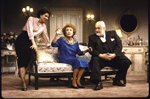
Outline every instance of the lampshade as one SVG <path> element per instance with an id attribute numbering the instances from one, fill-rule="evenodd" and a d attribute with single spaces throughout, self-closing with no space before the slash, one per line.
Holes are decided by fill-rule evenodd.
<path id="1" fill-rule="evenodd" d="M 94 19 L 94 15 L 91 15 L 91 19 Z"/>
<path id="2" fill-rule="evenodd" d="M 29 5 L 28 7 L 27 5 L 26 10 L 29 11 L 30 9 Z"/>
<path id="3" fill-rule="evenodd" d="M 23 16 L 25 16 L 27 18 L 31 16 L 32 16 L 34 11 L 33 8 L 32 8 L 29 6 L 24 7 L 26 8 L 22 8 Z"/>
<path id="4" fill-rule="evenodd" d="M 87 18 L 90 18 L 90 15 L 88 13 Z"/>
<path id="5" fill-rule="evenodd" d="M 92 14 L 88 14 L 86 18 L 87 18 L 88 21 L 94 20 L 94 15 Z"/>
<path id="6" fill-rule="evenodd" d="M 26 12 L 26 9 L 24 8 L 23 7 L 22 12 Z"/>
<path id="7" fill-rule="evenodd" d="M 33 12 L 33 8 L 30 8 L 30 12 Z"/>
<path id="8" fill-rule="evenodd" d="M 118 30 L 115 30 L 117 34 L 121 39 L 123 36 L 120 29 L 116 29 Z"/>

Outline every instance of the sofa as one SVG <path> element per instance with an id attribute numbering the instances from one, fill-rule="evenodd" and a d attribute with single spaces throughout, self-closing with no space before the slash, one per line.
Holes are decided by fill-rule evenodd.
<path id="1" fill-rule="evenodd" d="M 32 68 L 31 68 L 27 71 L 29 75 L 29 86 L 31 82 L 35 85 L 35 90 L 38 90 L 38 83 L 39 77 L 49 77 L 47 78 L 54 77 L 64 77 L 68 78 L 68 87 L 71 87 L 71 79 L 73 75 L 73 73 L 72 66 L 70 64 L 60 63 L 59 62 L 59 57 L 58 59 L 59 53 L 59 49 L 56 47 L 52 48 L 54 49 L 49 49 L 45 47 L 38 47 L 37 54 L 37 60 L 32 64 Z M 104 76 L 106 81 L 109 77 L 106 75 L 112 75 L 116 74 L 117 70 L 118 69 L 114 69 L 110 67 L 105 66 L 107 67 L 104 67 L 101 71 L 101 75 Z M 89 63 L 91 59 L 91 55 L 87 52 L 88 53 L 84 53 L 86 54 L 81 56 L 77 55 L 76 56 L 76 57 L 81 58 L 89 59 L 88 60 Z M 86 80 L 83 78 L 86 76 L 90 76 L 91 71 L 88 71 L 86 70 L 83 75 L 82 80 Z M 88 47 L 84 45 L 81 45 L 80 43 L 79 47 L 81 50 L 82 51 L 86 50 Z M 31 76 L 34 76 L 34 81 L 31 81 Z"/>

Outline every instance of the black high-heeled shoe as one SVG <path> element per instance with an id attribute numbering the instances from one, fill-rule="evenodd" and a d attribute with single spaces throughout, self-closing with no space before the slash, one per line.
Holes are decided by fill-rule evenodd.
<path id="1" fill-rule="evenodd" d="M 78 86 L 76 87 L 72 85 L 72 88 L 76 89 L 80 88 Z"/>
<path id="2" fill-rule="evenodd" d="M 86 88 L 84 86 L 80 86 L 78 85 L 79 88 Z"/>
<path id="3" fill-rule="evenodd" d="M 22 91 L 27 91 L 27 88 L 22 88 Z"/>

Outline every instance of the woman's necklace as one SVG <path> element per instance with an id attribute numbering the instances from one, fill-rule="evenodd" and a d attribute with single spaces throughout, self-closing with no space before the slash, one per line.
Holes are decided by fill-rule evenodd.
<path id="1" fill-rule="evenodd" d="M 65 37 L 69 43 L 73 43 L 74 41 L 74 39 L 72 38 Z"/>

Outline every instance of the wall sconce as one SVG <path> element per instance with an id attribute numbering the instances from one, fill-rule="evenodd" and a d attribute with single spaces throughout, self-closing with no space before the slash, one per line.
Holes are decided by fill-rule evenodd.
<path id="1" fill-rule="evenodd" d="M 88 14 L 86 18 L 88 21 L 93 21 L 94 19 L 94 15 L 92 14 Z"/>
<path id="2" fill-rule="evenodd" d="M 31 8 L 28 6 L 25 7 L 27 8 L 22 8 L 23 15 L 27 18 L 31 16 L 32 16 L 33 12 L 33 8 Z"/>
<path id="3" fill-rule="evenodd" d="M 120 29 L 116 29 L 118 30 L 115 30 L 117 34 L 121 39 L 123 36 Z"/>

